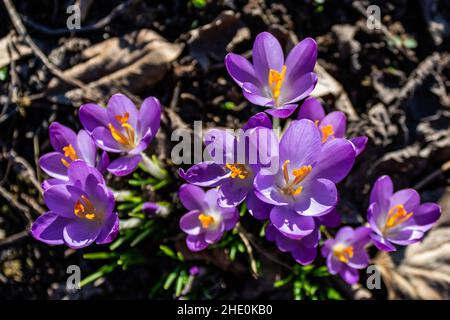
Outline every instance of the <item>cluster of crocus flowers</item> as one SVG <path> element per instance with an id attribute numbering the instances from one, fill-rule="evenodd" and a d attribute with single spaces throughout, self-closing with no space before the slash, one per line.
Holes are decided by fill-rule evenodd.
<path id="1" fill-rule="evenodd" d="M 306 98 L 313 90 L 317 82 L 317 75 L 313 72 L 317 57 L 317 44 L 312 38 L 306 38 L 292 49 L 285 60 L 281 45 L 275 37 L 266 31 L 256 37 L 253 47 L 252 54 L 253 63 L 249 62 L 245 57 L 231 53 L 226 56 L 225 61 L 226 68 L 233 79 L 242 89 L 246 99 L 253 103 L 267 108 L 266 112 L 277 118 L 287 118 L 295 111 L 298 102 Z"/>
<path id="2" fill-rule="evenodd" d="M 88 104 L 80 107 L 80 119 L 85 129 L 76 133 L 72 130 L 56 122 L 52 123 L 49 128 L 50 142 L 54 151 L 42 156 L 39 161 L 40 167 L 51 177 L 42 183 L 45 202 L 50 211 L 39 217 L 32 225 L 31 233 L 36 239 L 52 245 L 65 244 L 72 248 L 83 248 L 95 242 L 99 244 L 111 242 L 117 234 L 119 227 L 118 214 L 114 212 L 115 201 L 113 194 L 106 185 L 103 176 L 106 170 L 115 175 L 121 176 L 132 172 L 142 160 L 143 153 L 159 129 L 161 110 L 158 100 L 153 97 L 146 98 L 139 111 L 127 96 L 116 94 L 108 101 L 108 109 L 94 104 Z M 146 203 L 142 209 L 147 211 L 162 212 L 160 207 Z M 111 162 L 107 152 L 120 153 L 119 157 Z M 99 154 L 97 147 L 102 150 Z"/>
<path id="3" fill-rule="evenodd" d="M 201 187 L 185 184 L 180 187 L 179 194 L 180 201 L 188 211 L 180 220 L 180 228 L 187 234 L 186 241 L 187 247 L 192 251 L 199 251 L 204 249 L 210 245 L 219 241 L 225 231 L 231 230 L 237 224 L 239 217 L 239 213 L 236 208 L 223 208 L 218 205 L 218 199 L 219 195 L 217 189 L 211 189 L 205 192 Z"/>

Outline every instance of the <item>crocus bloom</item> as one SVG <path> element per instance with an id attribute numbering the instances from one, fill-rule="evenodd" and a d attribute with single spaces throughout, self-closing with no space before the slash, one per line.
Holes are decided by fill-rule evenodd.
<path id="1" fill-rule="evenodd" d="M 270 220 L 275 227 L 286 236 L 293 239 L 300 239 L 309 234 L 315 229 L 316 223 L 314 218 L 326 215 L 334 209 L 338 199 L 338 194 L 335 184 L 341 181 L 349 172 L 353 165 L 355 158 L 355 151 L 351 143 L 344 139 L 336 138 L 326 144 L 322 144 L 322 138 L 319 129 L 312 121 L 304 119 L 293 121 L 282 137 L 279 146 L 279 170 L 274 174 L 270 175 L 262 171 L 257 174 L 254 181 L 255 193 L 261 200 L 273 206 L 270 213 Z"/>
<path id="2" fill-rule="evenodd" d="M 300 108 L 298 115 L 298 119 L 308 119 L 314 122 L 320 129 L 323 143 L 330 141 L 335 138 L 344 138 L 346 131 L 346 124 L 347 120 L 345 115 L 343 112 L 337 111 L 332 112 L 326 115 L 323 107 L 317 99 L 311 97 L 306 99 Z M 368 139 L 366 136 L 358 136 L 349 140 L 354 145 L 357 156 L 363 151 L 367 143 Z"/>
<path id="3" fill-rule="evenodd" d="M 368 266 L 369 262 L 369 257 L 365 249 L 366 246 L 370 241 L 369 233 L 371 232 L 370 228 L 365 227 L 361 227 L 354 229 L 350 227 L 342 227 L 337 233 L 335 239 L 330 239 L 326 240 L 321 250 L 322 256 L 326 258 L 326 261 L 329 272 L 334 275 L 339 274 L 348 284 L 354 284 L 358 282 L 359 278 L 359 274 L 358 269 L 362 269 Z"/>
<path id="4" fill-rule="evenodd" d="M 251 214 L 260 219 L 267 219 L 271 208 L 270 205 L 260 201 L 255 195 L 253 191 L 253 180 L 256 173 L 261 169 L 262 165 L 258 161 L 261 154 L 268 155 L 269 160 L 271 153 L 277 153 L 277 150 L 271 150 L 270 143 L 276 143 L 277 140 L 272 130 L 272 125 L 267 115 L 263 113 L 259 113 L 249 119 L 248 123 L 243 128 L 247 136 L 254 137 L 258 134 L 259 143 L 253 144 L 247 141 L 245 150 L 241 150 L 238 146 L 238 139 L 233 135 L 223 130 L 211 130 L 206 134 L 207 147 L 213 160 L 199 163 L 194 165 L 186 171 L 179 169 L 180 176 L 188 182 L 203 187 L 219 187 L 219 204 L 224 207 L 235 207 L 247 198 L 247 206 Z M 250 153 L 255 154 L 255 163 L 250 164 L 249 157 Z M 239 161 L 239 152 L 245 153 L 241 163 Z M 208 148 L 214 144 L 217 148 Z M 264 134 L 256 129 L 264 130 Z M 221 154 L 212 154 L 216 152 Z"/>
<path id="5" fill-rule="evenodd" d="M 50 211 L 40 216 L 32 225 L 31 232 L 34 238 L 50 245 L 57 245 L 64 244 L 75 249 L 86 247 L 95 242 L 99 244 L 109 243 L 116 237 L 119 227 L 118 215 L 113 211 L 115 203 L 112 191 L 107 188 L 104 180 L 99 171 L 80 160 L 75 160 L 70 163 L 68 170 L 69 179 L 66 184 L 54 185 L 44 191 L 44 200 Z"/>
<path id="6" fill-rule="evenodd" d="M 239 214 L 236 208 L 223 208 L 218 205 L 218 193 L 217 189 L 211 189 L 205 192 L 199 187 L 193 185 L 185 184 L 180 187 L 179 194 L 180 201 L 189 212 L 182 216 L 180 220 L 180 228 L 187 234 L 186 243 L 188 248 L 192 251 L 199 251 L 205 249 L 208 245 L 213 244 L 219 241 L 225 231 L 231 230 L 236 224 L 239 218 Z"/>
<path id="7" fill-rule="evenodd" d="M 141 153 L 146 149 L 157 132 L 160 126 L 161 107 L 159 101 L 154 97 L 150 97 L 144 100 L 139 111 L 130 99 L 121 94 L 114 94 L 108 102 L 108 107 L 104 108 L 98 105 L 92 103 L 81 106 L 79 112 L 80 120 L 84 127 L 92 136 L 98 147 L 105 151 L 115 153 L 119 153 L 120 157 L 113 161 L 106 169 L 114 175 L 123 176 L 129 174 L 138 166 L 142 159 Z"/>
<path id="8" fill-rule="evenodd" d="M 265 231 L 265 235 L 268 240 L 275 242 L 279 250 L 283 252 L 289 252 L 296 261 L 297 262 L 303 265 L 306 265 L 312 263 L 316 257 L 318 244 L 320 239 L 320 232 L 318 227 L 315 228 L 313 232 L 301 239 L 296 240 L 289 238 L 285 236 L 275 228 L 270 222 L 266 227 Z"/>
<path id="9" fill-rule="evenodd" d="M 392 179 L 388 176 L 379 177 L 373 186 L 370 197 L 370 206 L 368 210 L 367 217 L 370 226 L 372 230 L 371 237 L 374 243 L 380 250 L 389 251 L 397 250 L 393 244 L 402 245 L 408 245 L 417 242 L 423 238 L 425 232 L 428 231 L 439 218 L 441 214 L 441 210 L 440 206 L 434 203 L 420 203 L 420 195 L 413 189 L 406 189 L 400 190 L 394 193 Z"/>
<path id="10" fill-rule="evenodd" d="M 253 64 L 242 56 L 231 53 L 225 57 L 225 64 L 229 73 L 234 80 L 243 90 L 244 95 L 251 103 L 270 108 L 266 111 L 275 117 L 282 118 L 288 117 L 296 110 L 297 102 L 307 97 L 313 90 L 317 82 L 317 75 L 313 72 L 317 57 L 317 44 L 312 38 L 306 38 L 293 48 L 285 60 L 282 48 L 277 39 L 269 33 L 263 32 L 258 35 L 255 40 L 252 53 L 253 57 Z"/>
<path id="11" fill-rule="evenodd" d="M 85 161 L 90 166 L 96 166 L 100 173 L 104 171 L 109 163 L 109 159 L 106 152 L 97 158 L 97 151 L 95 143 L 86 131 L 80 130 L 77 134 L 69 128 L 57 122 L 53 122 L 49 127 L 49 131 L 50 143 L 55 151 L 43 155 L 39 160 L 39 164 L 43 171 L 53 178 L 48 180 L 44 181 L 43 186 L 44 190 L 55 184 L 60 184 L 68 181 L 67 171 L 71 162 L 78 159 Z"/>

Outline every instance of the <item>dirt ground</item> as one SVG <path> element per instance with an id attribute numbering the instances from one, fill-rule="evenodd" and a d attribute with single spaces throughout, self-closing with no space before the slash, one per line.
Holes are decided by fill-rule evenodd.
<path id="1" fill-rule="evenodd" d="M 345 224 L 356 225 L 363 222 L 371 184 L 382 174 L 390 174 L 397 188 L 414 187 L 420 191 L 423 201 L 439 202 L 444 208 L 440 223 L 423 242 L 390 256 L 379 254 L 374 258 L 383 275 L 383 289 L 376 292 L 345 286 L 339 279 L 329 278 L 322 281 L 346 298 L 449 298 L 450 288 L 450 102 L 450 0 L 372 1 L 288 0 L 281 1 L 253 0 L 184 1 L 180 0 L 14 1 L 15 11 L 6 0 L 0 8 L 0 109 L 0 297 L 8 299 L 112 298 L 121 299 L 174 298 L 173 293 L 154 286 L 181 262 L 162 255 L 158 248 L 162 244 L 183 252 L 183 236 L 178 227 L 178 219 L 184 211 L 174 195 L 181 181 L 177 180 L 176 167 L 170 164 L 170 133 L 176 128 L 192 128 L 195 120 L 202 120 L 206 128 L 223 127 L 238 128 L 252 115 L 262 109 L 247 102 L 226 71 L 223 61 L 225 54 L 232 51 L 250 57 L 253 41 L 258 32 L 267 31 L 275 34 L 287 51 L 306 36 L 317 40 L 319 50 L 317 71 L 320 83 L 314 94 L 322 99 L 327 110 L 343 110 L 349 118 L 348 131 L 350 136 L 367 135 L 370 142 L 349 176 L 340 185 L 341 201 L 339 207 Z M 51 150 L 47 128 L 53 120 L 79 130 L 78 107 L 89 100 L 104 103 L 115 92 L 127 93 L 137 102 L 148 96 L 157 96 L 164 106 L 162 127 L 151 149 L 169 169 L 174 181 L 158 193 L 145 186 L 130 186 L 126 180 L 109 179 L 116 189 L 132 189 L 147 200 L 169 201 L 175 204 L 170 216 L 153 223 L 158 227 L 154 237 L 149 237 L 127 251 L 135 253 L 145 261 L 122 270 L 118 268 L 76 292 L 65 292 L 68 265 L 79 265 L 86 276 L 103 267 L 105 261 L 84 259 L 82 254 L 103 251 L 102 247 L 76 251 L 61 247 L 49 247 L 34 240 L 28 234 L 30 223 L 46 210 L 39 188 L 44 175 L 36 165 L 38 157 Z M 249 270 L 247 255 L 241 254 L 231 263 L 219 248 L 193 256 L 186 254 L 182 265 L 199 264 L 207 270 L 197 281 L 191 293 L 193 298 L 292 299 L 292 283 L 275 289 L 272 282 L 288 271 L 257 250 L 255 254 L 263 266 L 263 275 L 254 280 Z M 76 3 L 81 7 L 81 30 L 67 30 L 67 6 Z M 367 8 L 371 4 L 379 7 L 381 15 L 380 28 L 371 29 Z M 244 217 L 242 224 L 256 238 L 262 224 L 255 225 L 249 217 Z M 277 252 L 271 243 L 268 250 L 285 264 L 295 265 L 290 257 Z M 18 20 L 13 25 L 11 15 Z"/>

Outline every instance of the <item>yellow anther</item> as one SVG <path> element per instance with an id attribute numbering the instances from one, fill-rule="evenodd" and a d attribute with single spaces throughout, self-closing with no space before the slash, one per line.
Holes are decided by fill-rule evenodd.
<path id="1" fill-rule="evenodd" d="M 292 170 L 292 173 L 295 177 L 295 181 L 294 179 L 295 184 L 297 184 L 304 180 L 304 179 L 311 171 L 312 170 L 312 166 L 310 165 L 306 166 L 302 166 L 301 168 Z"/>
<path id="2" fill-rule="evenodd" d="M 401 224 L 410 218 L 413 214 L 413 212 L 408 213 L 405 209 L 403 205 L 399 204 L 401 205 L 396 205 L 391 208 L 388 213 L 388 218 L 385 224 L 384 230 L 388 229 L 392 228 Z"/>
<path id="3" fill-rule="evenodd" d="M 90 220 L 92 220 L 96 218 L 96 210 L 93 204 L 92 203 L 86 196 L 82 195 L 80 200 L 77 201 L 74 206 L 74 213 L 76 216 Z"/>
<path id="4" fill-rule="evenodd" d="M 112 123 L 108 123 L 108 127 L 114 139 L 121 144 L 130 148 L 131 149 L 135 147 L 135 131 L 133 127 L 128 123 L 129 117 L 129 113 L 127 112 L 122 115 L 116 115 L 115 117 L 117 121 L 121 123 L 121 127 L 125 130 L 125 134 L 123 133 L 119 130 L 114 127 Z"/>
<path id="5" fill-rule="evenodd" d="M 225 167 L 231 171 L 231 178 L 233 178 L 233 179 L 237 177 L 242 180 L 247 178 L 249 174 L 249 173 L 245 165 L 241 164 L 226 164 Z"/>
<path id="6" fill-rule="evenodd" d="M 273 97 L 276 101 L 279 97 L 281 92 L 281 88 L 283 83 L 286 72 L 286 67 L 287 66 L 283 65 L 281 73 L 276 70 L 272 69 L 269 70 L 268 80 L 268 84 L 272 94 Z"/>
<path id="7" fill-rule="evenodd" d="M 333 126 L 331 124 L 329 125 L 324 126 L 321 128 L 322 134 L 322 143 L 324 143 L 328 138 L 330 135 L 333 139 L 335 134 L 333 130 Z"/>
<path id="8" fill-rule="evenodd" d="M 340 244 L 333 246 L 333 252 L 334 256 L 340 260 L 341 262 L 348 263 L 350 258 L 352 258 L 354 254 L 354 250 L 353 246 L 345 246 L 341 244 Z"/>
<path id="9" fill-rule="evenodd" d="M 202 213 L 198 216 L 198 218 L 201 224 L 204 229 L 208 229 L 210 225 L 214 223 L 215 221 L 213 217 L 209 215 L 206 215 Z"/>
<path id="10" fill-rule="evenodd" d="M 289 194 L 293 196 L 296 196 L 301 194 L 303 187 L 298 185 L 306 178 L 306 176 L 310 173 L 312 169 L 312 165 L 303 166 L 300 168 L 296 168 L 292 170 L 292 174 L 295 178 L 291 181 L 290 180 L 288 165 L 291 162 L 288 160 L 286 160 L 283 165 L 283 173 L 286 185 L 282 190 L 285 194 Z"/>
<path id="11" fill-rule="evenodd" d="M 71 159 L 73 161 L 78 159 L 77 153 L 71 144 L 68 145 L 62 148 L 63 153 L 64 151 L 64 156 Z M 61 159 L 62 164 L 68 168 L 70 164 L 69 163 L 68 161 L 62 158 Z"/>

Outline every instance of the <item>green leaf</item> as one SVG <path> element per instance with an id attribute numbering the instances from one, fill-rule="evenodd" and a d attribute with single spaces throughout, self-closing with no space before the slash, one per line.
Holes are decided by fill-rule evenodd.
<path id="1" fill-rule="evenodd" d="M 82 280 L 80 282 L 80 287 L 82 287 L 96 280 L 113 271 L 117 266 L 115 263 L 114 264 L 110 264 L 102 266 L 99 270 L 88 276 Z"/>
<path id="2" fill-rule="evenodd" d="M 8 66 L 3 66 L 5 67 L 0 68 L 0 81 L 5 81 L 7 79 L 8 75 Z"/>
<path id="3" fill-rule="evenodd" d="M 207 0 L 191 0 L 192 5 L 198 9 L 202 9 L 206 6 Z"/>
<path id="4" fill-rule="evenodd" d="M 168 277 L 167 277 L 163 287 L 166 290 L 168 290 L 171 286 L 177 277 L 178 273 L 178 269 L 176 269 L 176 270 L 169 274 Z"/>
<path id="5" fill-rule="evenodd" d="M 237 105 L 233 102 L 231 101 L 228 101 L 224 102 L 221 106 L 223 109 L 228 110 L 234 110 L 236 106 Z"/>
<path id="6" fill-rule="evenodd" d="M 409 49 L 413 49 L 417 47 L 417 41 L 413 38 L 409 38 L 409 37 L 403 40 L 403 46 Z"/>
<path id="7" fill-rule="evenodd" d="M 338 300 L 342 300 L 342 296 L 334 289 L 332 288 L 328 288 L 327 292 L 327 296 L 329 299 Z"/>
<path id="8" fill-rule="evenodd" d="M 87 253 L 83 255 L 83 258 L 89 260 L 111 259 L 112 258 L 117 257 L 117 254 L 114 252 L 97 252 L 93 253 Z"/>
<path id="9" fill-rule="evenodd" d="M 230 253 L 229 256 L 231 261 L 234 261 L 236 257 L 237 250 L 236 246 L 233 245 L 230 249 Z"/>
<path id="10" fill-rule="evenodd" d="M 153 228 L 148 228 L 141 233 L 131 242 L 130 246 L 133 247 L 135 246 L 141 242 L 150 235 L 153 230 Z"/>
<path id="11" fill-rule="evenodd" d="M 273 285 L 275 287 L 273 288 L 278 288 L 284 286 L 290 282 L 291 282 L 291 281 L 293 277 L 293 275 L 292 274 L 287 277 L 286 278 L 275 281 Z"/>
<path id="12" fill-rule="evenodd" d="M 177 259 L 177 256 L 173 250 L 167 246 L 163 245 L 160 245 L 159 248 L 164 254 L 174 259 Z"/>

